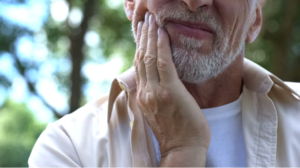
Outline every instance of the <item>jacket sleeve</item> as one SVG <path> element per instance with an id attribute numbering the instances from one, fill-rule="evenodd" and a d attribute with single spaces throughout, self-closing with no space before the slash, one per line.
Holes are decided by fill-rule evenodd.
<path id="1" fill-rule="evenodd" d="M 54 123 L 53 124 L 49 124 L 46 129 L 41 135 L 37 141 L 32 151 L 28 161 L 29 167 L 82 167 L 80 160 L 71 140 L 68 136 L 63 130 L 59 128 L 59 126 Z"/>
<path id="2" fill-rule="evenodd" d="M 108 166 L 108 162 L 109 160 L 107 150 L 109 146 L 107 116 L 107 96 L 103 96 L 93 100 L 74 112 L 63 117 L 53 123 L 49 124 L 45 130 L 40 136 L 35 145 L 28 160 L 29 167 L 103 167 Z"/>
<path id="3" fill-rule="evenodd" d="M 300 83 L 292 82 L 285 82 L 285 84 L 287 84 L 297 95 L 298 93 L 298 97 L 296 94 L 296 97 L 300 98 Z"/>

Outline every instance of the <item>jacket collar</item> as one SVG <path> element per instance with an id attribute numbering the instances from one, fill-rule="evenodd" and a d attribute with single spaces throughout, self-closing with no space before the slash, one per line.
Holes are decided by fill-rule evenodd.
<path id="1" fill-rule="evenodd" d="M 280 86 L 298 98 L 300 98 L 300 96 L 297 92 L 292 89 L 281 80 L 277 77 L 268 71 L 261 67 L 255 63 L 245 58 L 244 61 L 244 69 L 243 76 L 245 87 L 248 89 L 258 93 L 269 93 L 273 85 L 276 84 Z"/>
<path id="2" fill-rule="evenodd" d="M 276 84 L 280 86 L 297 98 L 300 99 L 300 95 L 295 91 L 292 89 L 281 80 L 274 75 L 269 72 L 255 63 L 245 58 L 244 61 L 244 70 L 243 74 L 244 84 L 246 88 L 252 91 L 259 93 L 268 93 L 271 89 L 274 84 Z M 112 110 L 113 105 L 115 101 L 115 100 L 121 91 L 124 90 L 127 92 L 134 92 L 136 89 L 135 75 L 135 71 L 134 67 L 132 67 L 125 72 L 118 76 L 113 82 L 111 88 L 108 105 L 109 105 L 108 110 L 108 123 L 110 118 Z"/>

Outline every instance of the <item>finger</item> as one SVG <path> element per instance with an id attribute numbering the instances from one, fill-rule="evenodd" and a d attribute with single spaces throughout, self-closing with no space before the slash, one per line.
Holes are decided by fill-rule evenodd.
<path id="1" fill-rule="evenodd" d="M 146 83 L 147 83 L 146 70 L 145 71 L 144 57 L 146 53 L 147 49 L 148 34 L 149 20 L 148 22 L 149 16 L 149 12 L 147 12 L 145 17 L 145 21 L 142 30 L 141 37 L 139 45 L 138 54 L 139 59 L 138 64 L 138 70 L 140 82 L 140 87 L 145 87 Z"/>
<path id="2" fill-rule="evenodd" d="M 135 58 L 134 61 L 134 65 L 135 71 L 135 75 L 136 85 L 138 89 L 139 87 L 140 81 L 139 77 L 138 68 L 137 62 L 138 62 Z"/>
<path id="3" fill-rule="evenodd" d="M 137 32 L 136 41 L 136 47 L 138 50 L 139 46 L 139 45 L 141 37 L 141 33 L 144 22 L 142 21 L 141 20 L 138 24 Z"/>
<path id="4" fill-rule="evenodd" d="M 139 82 L 140 84 L 139 80 L 140 81 L 138 73 L 138 66 L 137 62 L 138 64 L 138 58 L 139 60 L 138 55 L 138 48 L 141 36 L 141 33 L 144 21 L 143 23 L 142 21 L 138 23 L 137 36 L 136 42 L 137 46 L 137 49 L 134 60 L 135 73 L 136 79 L 136 84 L 138 88 L 139 86 Z"/>
<path id="5" fill-rule="evenodd" d="M 157 67 L 157 41 L 158 37 L 157 36 L 158 26 L 156 23 L 155 17 L 152 13 L 151 15 L 150 13 L 149 20 L 148 39 L 147 52 L 144 59 L 146 70 L 147 80 L 147 84 L 153 85 L 158 84 L 159 80 L 159 77 Z"/>
<path id="6" fill-rule="evenodd" d="M 178 78 L 177 72 L 173 61 L 172 54 L 170 46 L 170 42 L 169 37 L 167 33 L 164 29 L 160 28 L 158 28 L 158 39 L 157 48 L 158 52 L 157 57 L 157 65 L 160 81 L 160 85 L 165 86 L 166 86 L 174 82 L 174 80 L 177 80 Z"/>

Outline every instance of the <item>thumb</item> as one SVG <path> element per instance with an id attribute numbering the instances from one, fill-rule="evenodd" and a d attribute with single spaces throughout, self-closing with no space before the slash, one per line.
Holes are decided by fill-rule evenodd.
<path id="1" fill-rule="evenodd" d="M 172 52 L 170 46 L 170 42 L 169 37 L 167 33 L 164 29 L 160 28 L 158 28 L 158 32 L 157 57 L 157 67 L 160 79 L 160 84 L 163 86 L 169 85 L 171 83 L 179 79 L 177 73 L 173 60 L 172 56 Z"/>

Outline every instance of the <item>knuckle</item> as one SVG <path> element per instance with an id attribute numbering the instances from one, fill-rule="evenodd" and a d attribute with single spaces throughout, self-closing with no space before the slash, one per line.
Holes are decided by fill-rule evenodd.
<path id="1" fill-rule="evenodd" d="M 144 57 L 146 53 L 147 52 L 143 49 L 139 49 L 139 53 L 138 51 L 139 57 L 139 61 L 143 61 Z"/>
<path id="2" fill-rule="evenodd" d="M 157 44 L 157 48 L 160 49 L 164 48 L 164 43 L 163 45 L 162 41 L 159 40 Z"/>
<path id="3" fill-rule="evenodd" d="M 137 66 L 137 59 L 135 58 L 133 62 L 135 67 Z"/>
<path id="4" fill-rule="evenodd" d="M 167 63 L 163 60 L 162 59 L 158 59 L 157 62 L 157 66 L 158 68 L 163 70 L 164 69 L 167 67 Z"/>
<path id="5" fill-rule="evenodd" d="M 153 30 L 150 29 L 148 32 L 148 41 L 156 39 L 155 34 L 153 31 Z"/>
<path id="6" fill-rule="evenodd" d="M 142 91 L 138 91 L 137 96 L 136 98 L 138 103 L 140 104 L 144 103 L 142 101 L 143 94 Z"/>
<path id="7" fill-rule="evenodd" d="M 153 88 L 152 90 L 152 87 L 150 83 L 147 83 L 145 89 L 146 92 L 149 93 L 147 92 L 152 92 Z"/>
<path id="8" fill-rule="evenodd" d="M 146 85 L 145 89 L 141 90 L 138 91 L 137 96 L 137 102 L 140 108 L 144 110 L 144 113 L 149 113 L 149 114 L 154 112 L 157 107 L 157 101 L 158 101 L 156 96 L 155 93 L 151 87 L 147 86 Z"/>
<path id="9" fill-rule="evenodd" d="M 153 37 L 157 37 L 157 29 L 156 25 L 152 24 L 149 26 L 149 35 L 151 35 Z"/>
<path id="10" fill-rule="evenodd" d="M 153 109 L 154 108 L 156 103 L 155 98 L 153 94 L 154 93 L 147 93 L 146 98 L 146 103 L 148 107 L 148 108 Z"/>
<path id="11" fill-rule="evenodd" d="M 142 32 L 141 35 L 141 36 L 145 36 L 144 37 L 148 35 L 148 27 L 145 27 Z M 147 26 L 147 25 L 146 24 L 146 26 Z"/>
<path id="12" fill-rule="evenodd" d="M 156 61 L 156 58 L 153 54 L 147 53 L 144 58 L 144 62 L 147 64 L 152 63 Z"/>
<path id="13" fill-rule="evenodd" d="M 166 105 L 168 105 L 172 104 L 172 99 L 170 91 L 166 89 L 161 90 L 163 91 L 158 92 L 158 95 L 157 95 L 160 102 Z"/>

